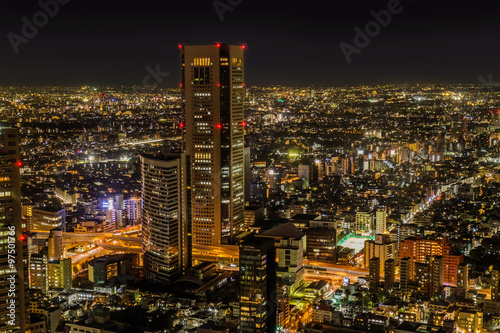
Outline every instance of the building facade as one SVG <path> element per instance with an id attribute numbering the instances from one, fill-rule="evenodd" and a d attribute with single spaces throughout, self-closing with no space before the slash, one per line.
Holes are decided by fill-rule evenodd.
<path id="1" fill-rule="evenodd" d="M 160 283 L 169 284 L 173 278 L 184 272 L 186 268 L 190 266 L 190 257 L 188 213 L 186 209 L 187 193 L 185 184 L 187 180 L 186 171 L 186 154 L 169 154 L 171 155 L 141 156 L 142 198 L 142 224 L 143 264 L 145 277 Z"/>
<path id="2" fill-rule="evenodd" d="M 255 333 L 276 332 L 276 267 L 274 239 L 255 237 L 251 236 L 243 241 L 239 246 L 240 300 L 240 328 L 241 332 Z"/>
<path id="3" fill-rule="evenodd" d="M 246 124 L 244 120 L 244 57 L 243 46 L 234 46 L 216 43 L 216 45 L 192 46 L 181 46 L 181 80 L 183 119 L 181 125 L 183 129 L 185 151 L 190 161 L 191 178 L 190 182 L 193 244 L 207 246 L 232 243 L 234 236 L 242 232 L 244 228 L 244 130 Z"/>
<path id="4" fill-rule="evenodd" d="M 23 232 L 21 216 L 20 170 L 22 163 L 19 159 L 19 130 L 14 128 L 0 128 L 0 245 L 0 251 L 4 254 L 0 260 L 0 287 L 2 291 L 0 298 L 0 332 L 9 332 L 16 331 L 25 332 L 25 328 L 29 328 L 29 318 L 26 314 L 25 304 L 26 290 L 28 286 L 26 254 L 27 250 L 26 236 Z"/>

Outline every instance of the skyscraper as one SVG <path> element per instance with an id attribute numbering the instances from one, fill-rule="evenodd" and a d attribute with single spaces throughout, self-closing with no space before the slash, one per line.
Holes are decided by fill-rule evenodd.
<path id="1" fill-rule="evenodd" d="M 239 246 L 240 310 L 240 326 L 241 332 L 263 333 L 276 331 L 276 267 L 276 253 L 273 239 L 249 236 Z"/>
<path id="2" fill-rule="evenodd" d="M 190 162 L 190 182 L 193 244 L 202 245 L 215 245 L 232 243 L 234 236 L 244 230 L 244 125 L 244 88 L 243 77 L 244 46 L 234 46 L 219 43 L 215 45 L 193 46 L 181 46 L 181 80 L 183 119 L 181 125 L 184 131 L 184 144 L 186 153 Z"/>
<path id="3" fill-rule="evenodd" d="M 184 272 L 185 268 L 190 266 L 190 254 L 188 222 L 188 215 L 186 209 L 186 159 L 185 154 L 168 154 L 170 155 L 146 156 L 141 156 L 142 194 L 142 204 L 143 260 L 144 274 L 146 278 L 162 283 L 167 284 L 180 273 Z"/>
<path id="4" fill-rule="evenodd" d="M 26 238 L 22 231 L 21 216 L 20 169 L 22 163 L 19 159 L 19 130 L 14 128 L 0 128 L 0 185 L 2 189 L 0 193 L 0 250 L 3 255 L 0 261 L 0 286 L 2 293 L 0 304 L 0 332 L 10 332 L 16 330 L 25 333 L 25 327 L 29 327 L 29 319 L 26 315 L 25 309 L 26 277 L 27 267 L 25 267 L 24 248 Z"/>

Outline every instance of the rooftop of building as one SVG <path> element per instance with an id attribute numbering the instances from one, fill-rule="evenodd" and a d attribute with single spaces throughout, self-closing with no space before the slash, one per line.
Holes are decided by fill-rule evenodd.
<path id="1" fill-rule="evenodd" d="M 266 231 L 260 233 L 260 234 L 257 235 L 261 237 L 284 238 L 291 238 L 300 239 L 306 235 L 296 227 L 292 222 L 288 222 L 277 226 L 273 228 Z"/>

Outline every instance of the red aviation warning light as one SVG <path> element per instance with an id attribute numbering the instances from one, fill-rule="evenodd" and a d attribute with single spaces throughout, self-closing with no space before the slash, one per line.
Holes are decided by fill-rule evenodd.
<path id="1" fill-rule="evenodd" d="M 27 238 L 28 237 L 24 234 L 23 233 L 20 237 L 21 242 L 22 241 L 25 241 Z"/>
<path id="2" fill-rule="evenodd" d="M 219 129 L 222 129 L 223 125 L 222 127 L 222 124 L 218 124 L 215 126 Z"/>
<path id="3" fill-rule="evenodd" d="M 244 127 L 248 126 L 247 125 L 247 122 L 244 121 L 240 124 Z"/>
<path id="4" fill-rule="evenodd" d="M 217 83 L 217 87 L 220 87 L 222 85 L 219 83 Z"/>
<path id="5" fill-rule="evenodd" d="M 216 43 L 216 46 L 219 47 L 222 45 L 220 43 Z"/>
<path id="6" fill-rule="evenodd" d="M 246 48 L 246 45 L 243 45 L 241 46 L 243 50 L 244 49 Z"/>
<path id="7" fill-rule="evenodd" d="M 182 47 L 182 45 L 180 44 L 178 44 L 178 48 L 181 49 Z"/>
<path id="8" fill-rule="evenodd" d="M 180 123 L 179 126 L 180 128 L 184 128 L 185 124 L 184 126 L 184 123 Z"/>
<path id="9" fill-rule="evenodd" d="M 17 161 L 16 164 L 17 167 L 22 167 L 23 165 L 22 161 Z"/>

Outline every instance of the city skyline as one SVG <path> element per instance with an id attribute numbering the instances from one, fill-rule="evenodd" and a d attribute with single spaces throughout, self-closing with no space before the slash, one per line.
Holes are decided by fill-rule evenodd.
<path id="1" fill-rule="evenodd" d="M 136 3 L 58 0 L 11 2 L 0 15 L 0 34 L 8 47 L 0 48 L 0 286 L 0 333 L 64 333 L 87 332 L 118 333 L 417 333 L 500 333 L 500 85 L 497 81 L 500 26 L 495 15 L 500 3 L 468 3 L 397 0 L 346 2 L 273 3 L 224 0 L 167 3 L 148 0 Z"/>

